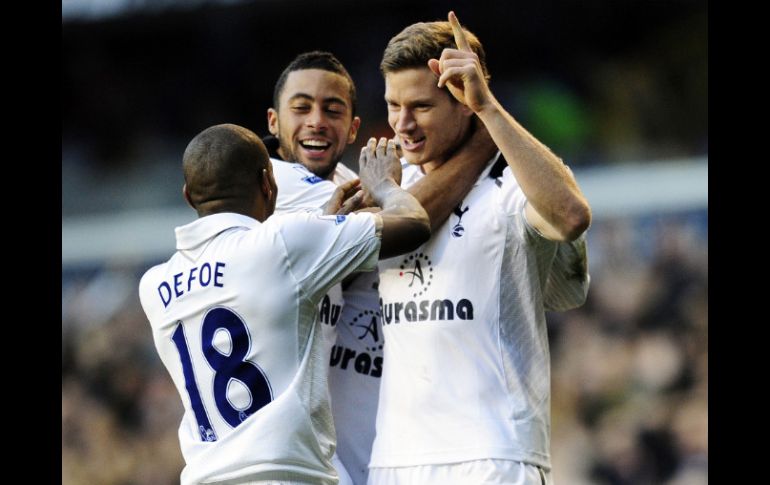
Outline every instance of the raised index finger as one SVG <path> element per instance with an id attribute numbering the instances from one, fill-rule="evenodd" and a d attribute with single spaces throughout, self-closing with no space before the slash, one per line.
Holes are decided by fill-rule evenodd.
<path id="1" fill-rule="evenodd" d="M 455 41 L 459 50 L 463 51 L 472 52 L 472 50 L 466 38 L 466 37 L 457 17 L 453 11 L 450 11 L 448 17 L 451 26 L 453 31 Z"/>

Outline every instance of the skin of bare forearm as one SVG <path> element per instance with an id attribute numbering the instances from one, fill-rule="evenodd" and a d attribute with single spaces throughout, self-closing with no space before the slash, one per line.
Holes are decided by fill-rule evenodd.
<path id="1" fill-rule="evenodd" d="M 574 178 L 560 159 L 526 130 L 493 98 L 477 115 L 483 121 L 496 145 L 502 152 L 529 202 L 542 218 L 561 234 L 563 240 L 572 240 L 585 230 L 590 223 L 590 209 Z"/>

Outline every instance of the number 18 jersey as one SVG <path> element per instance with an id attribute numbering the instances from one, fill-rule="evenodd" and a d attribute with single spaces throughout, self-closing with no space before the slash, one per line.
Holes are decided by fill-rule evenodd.
<path id="1" fill-rule="evenodd" d="M 227 480 L 292 480 L 323 484 L 336 482 L 336 474 L 330 460 L 334 450 L 334 434 L 327 385 L 328 363 L 322 351 L 321 333 L 316 322 L 318 302 L 327 290 L 352 271 L 374 269 L 379 254 L 381 221 L 376 215 L 324 216 L 304 213 L 270 217 L 263 223 L 241 214 L 223 213 L 201 218 L 177 229 L 177 251 L 169 261 L 149 269 L 140 282 L 140 300 L 151 325 L 155 345 L 178 390 L 185 410 L 178 434 L 186 464 L 181 477 L 181 484 L 214 483 Z"/>

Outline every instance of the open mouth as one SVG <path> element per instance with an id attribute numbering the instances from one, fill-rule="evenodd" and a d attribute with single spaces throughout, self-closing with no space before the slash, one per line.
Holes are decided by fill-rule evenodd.
<path id="1" fill-rule="evenodd" d="M 420 149 L 424 146 L 425 140 L 425 136 L 417 138 L 408 138 L 400 136 L 400 140 L 402 149 L 408 151 L 416 151 Z"/>
<path id="2" fill-rule="evenodd" d="M 306 151 L 312 155 L 322 155 L 327 150 L 331 147 L 331 143 L 327 141 L 318 139 L 307 139 L 299 141 L 299 145 Z"/>

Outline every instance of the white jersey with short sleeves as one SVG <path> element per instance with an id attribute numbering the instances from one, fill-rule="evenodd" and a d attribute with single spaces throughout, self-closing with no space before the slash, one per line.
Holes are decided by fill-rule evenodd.
<path id="1" fill-rule="evenodd" d="M 275 214 L 285 214 L 301 212 L 320 213 L 338 186 L 333 182 L 317 176 L 299 163 L 293 163 L 271 158 L 273 172 L 278 190 L 276 203 Z M 318 318 L 322 325 L 325 347 L 324 354 L 328 356 L 336 338 L 335 326 L 339 320 L 343 303 L 341 285 L 335 284 L 322 298 L 319 304 Z M 344 171 L 354 173 L 338 163 L 334 178 L 342 178 L 348 174 Z"/>
<path id="2" fill-rule="evenodd" d="M 491 458 L 514 460 L 549 468 L 550 400 L 550 364 L 546 330 L 544 294 L 559 244 L 544 238 L 525 220 L 525 197 L 499 152 L 455 211 L 426 244 L 410 254 L 379 262 L 383 330 L 386 341 L 376 434 L 371 461 L 371 467 L 394 467 L 452 463 Z M 403 172 L 402 186 L 408 187 L 424 176 L 418 166 L 406 165 Z"/>
<path id="3" fill-rule="evenodd" d="M 338 440 L 337 452 L 351 477 L 357 485 L 367 483 L 368 467 L 375 434 L 376 413 L 383 366 L 383 353 L 384 341 L 378 295 L 379 276 L 376 270 L 355 275 L 355 279 L 343 289 L 344 303 L 341 317 L 337 325 L 337 340 L 331 352 L 329 383 L 332 400 L 332 408 Z"/>
<path id="4" fill-rule="evenodd" d="M 312 173 L 300 163 L 283 161 L 271 157 L 274 175 L 278 189 L 278 194 L 276 204 L 276 214 L 297 212 L 316 211 L 327 203 L 337 186 L 358 177 L 353 171 L 341 164 L 337 165 L 331 182 Z"/>
<path id="5" fill-rule="evenodd" d="M 151 324 L 155 345 L 178 390 L 185 410 L 178 434 L 186 464 L 181 477 L 181 484 L 214 483 L 229 480 L 292 480 L 313 483 L 336 483 L 336 472 L 329 461 L 334 451 L 334 433 L 327 386 L 328 368 L 316 319 L 319 300 L 330 287 L 353 271 L 374 269 L 379 254 L 381 221 L 370 214 L 327 216 L 306 213 L 272 216 L 262 223 L 241 214 L 223 213 L 201 218 L 177 229 L 177 251 L 170 260 L 147 271 L 140 282 L 140 300 Z"/>
<path id="6" fill-rule="evenodd" d="M 376 412 L 383 361 L 383 338 L 377 288 L 380 279 L 376 270 L 355 275 L 344 291 L 339 283 L 331 288 L 319 304 L 319 317 L 328 347 L 327 355 L 330 366 L 329 382 L 333 414 L 337 436 L 337 454 L 356 485 L 367 483 L 368 467 L 375 431 Z M 278 190 L 276 213 L 288 213 L 300 211 L 316 211 L 327 202 L 338 185 L 358 177 L 354 172 L 340 163 L 336 168 L 331 182 L 316 176 L 300 164 L 272 159 Z"/>

